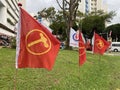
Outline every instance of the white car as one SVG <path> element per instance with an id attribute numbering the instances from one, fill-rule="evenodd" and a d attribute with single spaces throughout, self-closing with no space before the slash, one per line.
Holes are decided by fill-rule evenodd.
<path id="1" fill-rule="evenodd" d="M 110 51 L 112 51 L 116 52 L 120 51 L 120 42 L 112 42 L 110 47 Z"/>

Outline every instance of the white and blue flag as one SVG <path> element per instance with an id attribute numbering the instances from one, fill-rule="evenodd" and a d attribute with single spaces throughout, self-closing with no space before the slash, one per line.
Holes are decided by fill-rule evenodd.
<path id="1" fill-rule="evenodd" d="M 69 46 L 76 47 L 78 47 L 79 39 L 79 31 L 76 32 L 72 27 L 70 30 L 70 39 Z"/>

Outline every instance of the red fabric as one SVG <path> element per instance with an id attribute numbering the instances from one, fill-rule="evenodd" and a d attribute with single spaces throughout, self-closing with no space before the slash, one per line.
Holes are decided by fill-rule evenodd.
<path id="1" fill-rule="evenodd" d="M 109 35 L 111 38 L 112 32 L 112 31 L 110 31 Z"/>
<path id="2" fill-rule="evenodd" d="M 109 42 L 108 42 L 103 38 L 98 35 L 99 34 L 94 33 L 94 42 L 93 53 L 95 53 L 104 54 L 104 53 L 108 48 L 110 44 Z"/>
<path id="3" fill-rule="evenodd" d="M 82 65 L 83 65 L 86 60 L 86 51 L 85 44 L 83 40 L 82 33 L 80 31 L 79 40 L 79 64 Z"/>
<path id="4" fill-rule="evenodd" d="M 21 29 L 20 34 L 21 32 L 20 37 L 20 49 L 18 59 L 18 68 L 45 68 L 49 70 L 51 70 L 53 66 L 57 55 L 59 50 L 60 44 L 60 43 L 49 31 L 49 30 L 39 23 L 33 18 L 25 11 L 21 8 L 20 7 L 21 13 L 21 26 L 20 31 Z"/>

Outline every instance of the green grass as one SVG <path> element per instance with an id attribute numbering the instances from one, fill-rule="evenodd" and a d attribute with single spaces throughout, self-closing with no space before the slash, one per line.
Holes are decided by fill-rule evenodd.
<path id="1" fill-rule="evenodd" d="M 79 67 L 78 62 L 78 53 L 77 51 L 61 50 L 60 51 L 58 55 L 53 69 L 51 70 L 53 71 L 49 71 L 45 69 L 27 69 L 29 68 L 23 69 L 18 69 L 17 76 L 17 90 L 115 90 L 120 89 L 120 56 L 111 56 L 105 55 L 100 57 L 99 55 L 95 55 L 88 53 L 87 54 L 87 60 L 85 64 L 83 66 Z M 14 84 L 15 70 L 16 72 L 15 65 L 15 50 L 13 49 L 2 48 L 1 50 L 0 48 L 0 90 L 14 90 Z M 101 58 L 101 60 L 98 59 Z"/>

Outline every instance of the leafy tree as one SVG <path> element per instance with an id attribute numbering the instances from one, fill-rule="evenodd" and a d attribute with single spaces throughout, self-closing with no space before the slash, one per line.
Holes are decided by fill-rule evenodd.
<path id="1" fill-rule="evenodd" d="M 44 8 L 43 10 L 38 12 L 38 14 L 37 19 L 42 18 L 40 17 L 44 18 L 50 22 L 52 22 L 55 18 L 56 12 L 54 7 L 49 7 L 48 9 Z"/>
<path id="2" fill-rule="evenodd" d="M 84 34 L 90 35 L 93 30 L 94 30 L 98 33 L 100 33 L 104 30 L 105 26 L 105 24 L 104 20 L 101 20 L 103 19 L 98 16 L 89 16 L 85 18 L 84 18 L 82 22 L 82 27 L 83 25 L 82 29 Z"/>
<path id="3" fill-rule="evenodd" d="M 98 33 L 102 33 L 105 29 L 105 22 L 110 22 L 110 21 L 115 14 L 116 13 L 112 12 L 108 13 L 109 14 L 102 12 L 104 11 L 98 10 L 100 11 L 92 12 L 86 16 L 85 17 L 82 21 L 82 27 L 83 25 L 82 29 L 83 31 L 82 32 L 88 36 L 90 37 L 88 38 L 91 38 L 94 30 L 95 31 Z"/>
<path id="4" fill-rule="evenodd" d="M 61 41 L 65 41 L 67 38 L 66 39 L 67 34 L 66 36 L 66 31 L 65 31 L 67 27 L 64 20 L 63 16 L 62 11 L 58 11 L 56 15 L 55 14 L 55 19 L 54 20 L 51 24 L 50 27 L 53 31 L 53 34 L 58 35 L 60 35 L 60 39 Z M 73 27 L 76 31 L 78 28 L 78 27 L 76 23 L 74 21 L 73 26 Z"/>
<path id="5" fill-rule="evenodd" d="M 110 26 L 109 25 L 106 29 L 107 34 L 108 32 L 108 37 L 111 30 L 112 32 L 111 36 L 113 41 L 120 41 L 120 24 L 115 24 Z"/>
<path id="6" fill-rule="evenodd" d="M 63 17 L 63 15 L 61 11 L 56 12 L 54 7 L 50 7 L 46 9 L 45 7 L 43 10 L 38 12 L 37 19 L 45 18 L 45 19 L 49 21 L 47 22 L 51 22 L 49 27 L 54 31 L 52 33 L 55 35 L 59 35 L 60 36 L 59 39 L 61 40 L 65 39 L 65 30 L 66 28 L 65 23 Z"/>
<path id="7" fill-rule="evenodd" d="M 61 16 L 61 12 L 57 12 L 59 13 L 55 15 L 55 19 L 53 21 L 50 25 L 50 28 L 54 31 L 52 33 L 56 35 L 57 35 L 61 36 L 58 38 L 62 41 L 64 41 L 66 38 L 66 32 L 65 31 L 66 27 L 62 14 Z"/>
<path id="8" fill-rule="evenodd" d="M 67 38 L 67 42 L 66 45 L 67 43 L 67 48 L 69 48 L 69 38 L 70 28 L 74 26 L 73 25 L 76 20 L 76 16 L 79 4 L 79 2 L 82 0 L 68 0 L 70 1 L 66 0 L 62 0 L 62 2 L 61 4 L 60 2 L 61 0 L 56 0 L 63 13 L 63 17 L 65 21 L 65 24 L 67 28 L 65 29 Z"/>

